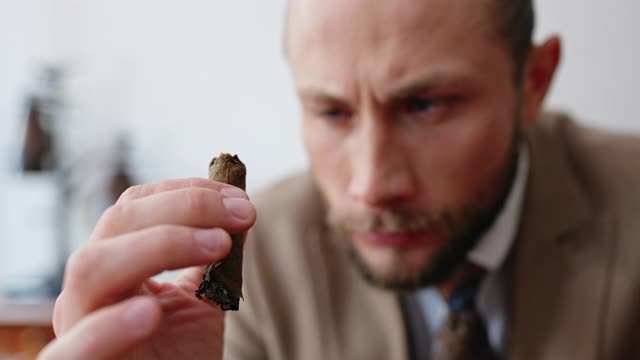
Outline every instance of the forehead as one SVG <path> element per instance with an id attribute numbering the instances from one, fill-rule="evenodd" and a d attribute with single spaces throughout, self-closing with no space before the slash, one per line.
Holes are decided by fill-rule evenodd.
<path id="1" fill-rule="evenodd" d="M 391 33 L 404 30 L 415 31 L 433 31 L 444 25 L 451 24 L 459 28 L 475 26 L 488 20 L 486 16 L 492 8 L 487 7 L 487 0 L 348 0 L 289 0 L 289 22 L 298 30 L 312 29 L 317 30 L 322 28 L 326 32 L 333 31 L 339 33 L 346 28 L 367 30 L 359 35 L 369 35 Z"/>
<path id="2" fill-rule="evenodd" d="M 433 70 L 442 73 L 450 69 L 472 68 L 482 64 L 473 64 L 487 60 L 475 55 L 482 46 L 492 47 L 497 42 L 489 36 L 491 29 L 489 11 L 485 0 L 397 0 L 391 1 L 369 0 L 292 0 L 288 16 L 287 53 L 296 81 L 316 79 L 325 83 L 336 84 L 350 79 L 367 77 L 371 82 L 374 75 L 382 82 L 398 80 L 418 70 L 422 71 L 427 65 L 445 67 Z"/>

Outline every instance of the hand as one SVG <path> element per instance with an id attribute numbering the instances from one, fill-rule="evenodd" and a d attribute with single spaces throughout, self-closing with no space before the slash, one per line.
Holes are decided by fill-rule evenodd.
<path id="1" fill-rule="evenodd" d="M 40 355 L 40 360 L 108 359 L 218 359 L 222 357 L 224 315 L 217 305 L 198 300 L 194 295 L 203 274 L 203 265 L 217 262 L 226 256 L 231 246 L 229 233 L 244 233 L 255 221 L 255 210 L 244 191 L 229 185 L 202 179 L 182 179 L 132 187 L 126 191 L 114 206 L 107 210 L 98 223 L 88 243 L 68 260 L 65 276 L 64 288 L 55 305 L 53 323 L 57 339 L 47 346 Z M 183 272 L 173 284 L 159 284 L 149 278 L 163 271 L 191 267 Z"/>

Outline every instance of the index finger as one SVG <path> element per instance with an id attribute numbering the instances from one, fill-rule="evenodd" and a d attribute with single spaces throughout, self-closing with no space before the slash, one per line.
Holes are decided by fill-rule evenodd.
<path id="1" fill-rule="evenodd" d="M 118 203 L 139 199 L 152 195 L 164 192 L 188 188 L 204 188 L 218 191 L 230 196 L 237 197 L 249 198 L 245 191 L 236 187 L 231 185 L 202 178 L 193 177 L 189 178 L 165 180 L 153 183 L 138 185 L 128 188 L 120 197 L 117 202 Z"/>

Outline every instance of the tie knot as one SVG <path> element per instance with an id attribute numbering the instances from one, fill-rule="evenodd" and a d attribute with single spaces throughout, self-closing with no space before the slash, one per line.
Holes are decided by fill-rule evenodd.
<path id="1" fill-rule="evenodd" d="M 448 305 L 450 311 L 456 311 L 469 310 L 474 308 L 476 298 L 481 282 L 485 275 L 485 271 L 474 264 L 468 263 L 454 275 L 445 285 L 441 287 L 441 292 Z"/>
<path id="2" fill-rule="evenodd" d="M 449 312 L 443 326 L 434 338 L 432 360 L 498 360 L 497 355 L 489 342 L 484 323 L 477 311 L 475 302 L 480 285 L 485 273 L 482 269 L 472 264 L 466 264 L 444 284 L 440 288 L 441 294 L 448 304 Z"/>

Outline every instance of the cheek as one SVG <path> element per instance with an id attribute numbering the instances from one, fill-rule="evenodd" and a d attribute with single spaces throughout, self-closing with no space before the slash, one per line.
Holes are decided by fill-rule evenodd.
<path id="1" fill-rule="evenodd" d="M 303 124 L 303 140 L 313 175 L 321 190 L 328 199 L 331 204 L 335 204 L 345 197 L 349 179 L 350 169 L 348 155 L 344 145 L 344 139 L 339 135 L 327 130 L 327 127 L 314 120 L 305 120 Z"/>
<path id="2" fill-rule="evenodd" d="M 472 119 L 457 119 L 456 123 L 440 130 L 438 136 L 433 136 L 429 145 L 429 155 L 430 161 L 424 161 L 425 165 L 421 170 L 422 183 L 427 185 L 426 191 L 434 207 L 458 207 L 470 205 L 477 201 L 484 202 L 492 200 L 498 190 L 497 185 L 500 176 L 512 141 L 514 119 L 510 117 L 489 117 L 483 118 L 476 116 Z"/>
<path id="3" fill-rule="evenodd" d="M 496 183 L 503 170 L 513 140 L 514 119 L 510 118 L 503 121 L 494 123 L 494 126 L 480 126 L 468 135 L 466 146 L 468 150 L 468 157 L 465 159 L 468 166 L 459 170 L 469 174 L 468 179 L 472 179 L 476 176 L 475 184 L 476 192 L 486 189 L 486 187 Z"/>
<path id="4" fill-rule="evenodd" d="M 452 168 L 454 174 L 452 178 L 459 180 L 458 186 L 466 190 L 465 195 L 469 201 L 473 199 L 483 202 L 491 201 L 495 197 L 498 190 L 498 185 L 510 148 L 513 138 L 514 119 L 510 117 L 499 120 L 486 118 L 484 122 L 479 121 L 477 126 L 470 126 L 465 134 L 461 137 L 459 147 L 461 151 L 457 154 L 459 166 Z"/>

